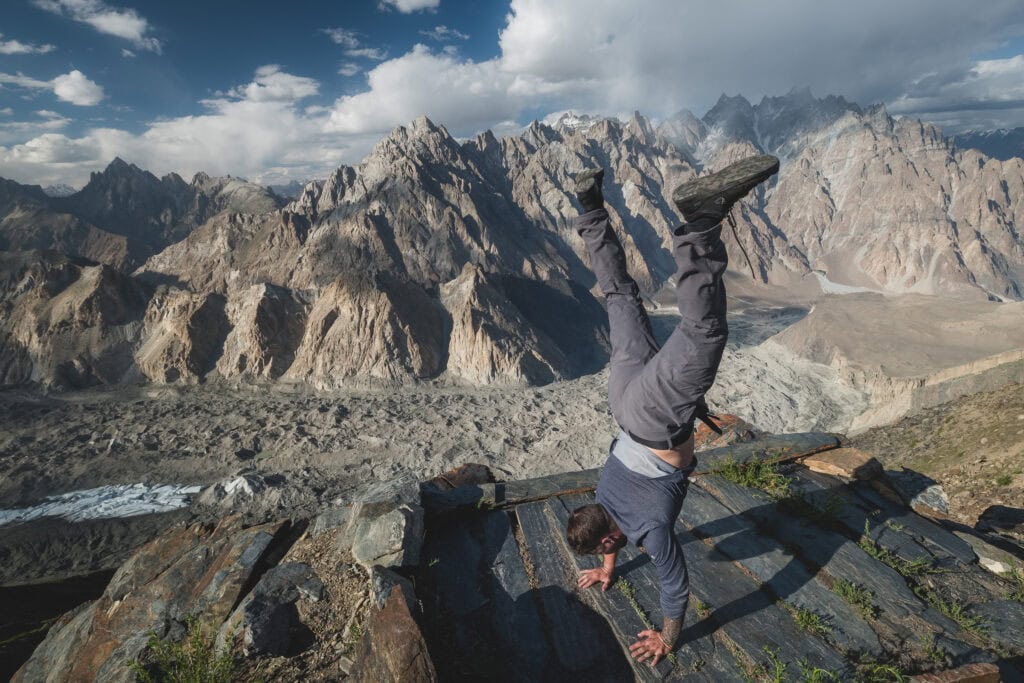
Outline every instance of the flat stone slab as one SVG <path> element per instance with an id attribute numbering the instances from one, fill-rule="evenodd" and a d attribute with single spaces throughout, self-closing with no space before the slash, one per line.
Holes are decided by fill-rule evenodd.
<path id="1" fill-rule="evenodd" d="M 828 631 L 827 638 L 845 651 L 865 653 L 877 657 L 883 653 L 877 634 L 844 600 L 818 580 L 814 573 L 776 539 L 760 533 L 746 521 L 732 512 L 699 486 L 691 486 L 679 522 L 714 543 L 714 548 L 741 566 L 774 594 L 777 598 L 820 617 Z"/>
<path id="2" fill-rule="evenodd" d="M 824 474 L 852 479 L 868 480 L 881 475 L 883 471 L 881 464 L 873 456 L 854 448 L 836 448 L 801 459 L 801 463 L 812 471 Z"/>

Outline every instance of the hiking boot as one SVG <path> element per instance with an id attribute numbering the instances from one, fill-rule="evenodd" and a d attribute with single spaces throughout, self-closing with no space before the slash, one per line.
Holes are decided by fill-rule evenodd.
<path id="1" fill-rule="evenodd" d="M 677 187 L 673 193 L 673 201 L 686 220 L 691 221 L 698 218 L 708 218 L 719 222 L 727 215 L 734 204 L 759 184 L 778 172 L 780 163 L 777 157 L 769 155 L 758 155 L 741 160 L 707 176 L 694 179 Z"/>
<path id="2" fill-rule="evenodd" d="M 585 213 L 604 207 L 603 195 L 601 188 L 604 172 L 603 168 L 598 167 L 584 171 L 575 178 L 575 194 Z"/>

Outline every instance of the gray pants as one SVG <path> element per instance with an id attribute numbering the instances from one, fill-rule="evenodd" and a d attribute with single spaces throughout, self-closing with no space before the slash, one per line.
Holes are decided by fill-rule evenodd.
<path id="1" fill-rule="evenodd" d="M 656 341 L 636 283 L 628 273 L 622 246 L 610 224 L 607 211 L 602 208 L 577 216 L 574 226 L 587 247 L 598 284 L 606 299 L 612 349 L 609 385 L 609 402 L 613 415 L 620 426 L 636 440 L 653 448 L 669 448 L 684 441 L 692 431 L 696 405 L 713 384 L 728 335 L 725 286 L 722 279 L 728 261 L 719 226 L 700 232 L 687 232 L 677 229 L 672 237 L 672 251 L 678 270 L 674 277 L 677 306 L 682 319 L 661 348 Z"/>

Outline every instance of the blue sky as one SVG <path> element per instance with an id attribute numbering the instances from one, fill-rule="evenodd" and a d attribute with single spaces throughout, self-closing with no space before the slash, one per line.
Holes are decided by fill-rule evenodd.
<path id="1" fill-rule="evenodd" d="M 233 174 L 268 183 L 322 177 L 342 163 L 357 163 L 388 130 L 424 114 L 463 137 L 490 128 L 499 134 L 514 132 L 531 119 L 568 109 L 617 116 L 637 110 L 657 120 L 686 107 L 701 116 L 722 93 L 746 95 L 751 101 L 808 85 L 816 95 L 838 94 L 863 104 L 885 102 L 891 112 L 934 120 L 948 130 L 1024 125 L 1024 4 L 1017 0 L 987 0 L 983 3 L 947 0 L 861 0 L 856 3 L 784 0 L 768 3 L 739 0 L 518 0 L 486 3 L 445 0 L 301 1 L 288 4 L 234 0 L 155 2 L 132 0 L 5 0 L 0 25 L 0 175 L 25 183 L 81 185 L 116 155 L 154 172 Z"/>

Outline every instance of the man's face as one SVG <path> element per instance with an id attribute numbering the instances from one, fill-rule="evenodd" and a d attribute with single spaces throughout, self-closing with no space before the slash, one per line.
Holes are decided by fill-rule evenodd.
<path id="1" fill-rule="evenodd" d="M 594 554 L 610 554 L 619 550 L 625 546 L 627 541 L 626 537 L 619 530 L 605 535 L 602 539 Z"/>

